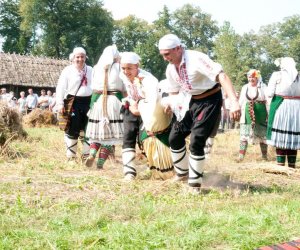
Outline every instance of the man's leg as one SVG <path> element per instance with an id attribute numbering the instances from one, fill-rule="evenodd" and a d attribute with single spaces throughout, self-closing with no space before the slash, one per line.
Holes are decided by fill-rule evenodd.
<path id="1" fill-rule="evenodd" d="M 175 123 L 172 128 L 169 136 L 169 140 L 171 153 L 171 157 L 173 162 L 176 175 L 174 180 L 177 181 L 187 179 L 188 175 L 188 155 L 185 143 L 185 139 L 186 135 L 181 132 L 182 131 L 178 129 L 177 124 L 178 123 Z"/>
<path id="2" fill-rule="evenodd" d="M 135 163 L 134 162 L 136 154 L 136 150 L 135 149 L 138 132 L 139 131 L 140 119 L 139 117 L 133 115 L 132 113 L 128 112 L 127 114 L 125 113 L 123 118 L 124 126 L 123 146 L 122 147 L 122 159 L 123 165 L 124 179 L 129 181 L 135 179 L 136 175 L 137 175 Z"/>
<path id="3" fill-rule="evenodd" d="M 64 139 L 66 147 L 66 155 L 69 161 L 70 160 L 76 158 L 78 139 L 77 137 L 71 136 L 67 134 L 65 134 L 64 137 Z"/>

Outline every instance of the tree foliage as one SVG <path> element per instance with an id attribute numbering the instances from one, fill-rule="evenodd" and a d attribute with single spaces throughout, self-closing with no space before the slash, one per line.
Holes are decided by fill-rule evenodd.
<path id="1" fill-rule="evenodd" d="M 121 51 L 134 51 L 135 48 L 146 41 L 149 33 L 150 27 L 148 23 L 144 20 L 140 19 L 133 15 L 131 15 L 123 19 L 116 21 L 115 23 L 113 35 L 113 39 L 115 43 Z"/>
<path id="2" fill-rule="evenodd" d="M 2 49 L 7 52 L 25 53 L 29 51 L 31 46 L 30 45 L 30 39 L 31 35 L 30 33 L 26 33 L 21 30 L 21 22 L 22 18 L 19 12 L 19 4 L 18 0 L 12 0 L 8 1 L 0 0 L 0 33 L 4 40 L 3 47 Z"/>
<path id="3" fill-rule="evenodd" d="M 290 56 L 300 63 L 300 15 L 287 17 L 280 23 L 274 23 L 261 27 L 259 32 L 250 31 L 242 35 L 237 34 L 227 21 L 219 27 L 210 14 L 204 12 L 198 7 L 188 4 L 184 5 L 172 12 L 165 6 L 158 13 L 158 18 L 151 25 L 144 20 L 131 15 L 120 20 L 114 20 L 109 12 L 103 8 L 102 0 L 92 0 L 88 1 L 80 0 L 0 0 L 0 35 L 3 41 L 2 51 L 30 54 L 60 58 L 66 58 L 75 46 L 81 46 L 86 49 L 89 57 L 89 64 L 94 65 L 105 47 L 115 42 L 120 51 L 135 51 L 142 57 L 142 67 L 148 70 L 161 80 L 165 77 L 166 63 L 160 55 L 157 46 L 159 39 L 167 33 L 173 33 L 179 36 L 188 49 L 194 49 L 206 53 L 222 65 L 238 89 L 247 81 L 246 74 L 249 69 L 255 68 L 260 70 L 266 82 L 275 69 L 274 60 L 279 57 Z"/>
<path id="4" fill-rule="evenodd" d="M 188 48 L 201 50 L 202 52 L 210 54 L 212 51 L 213 43 L 213 39 L 218 32 L 218 27 L 216 21 L 212 20 L 211 15 L 208 14 L 202 11 L 199 7 L 195 7 L 189 4 L 187 4 L 182 7 L 176 10 L 175 11 L 172 16 L 172 31 L 180 37 Z"/>
<path id="5" fill-rule="evenodd" d="M 90 59 L 91 63 L 93 63 L 105 47 L 112 43 L 112 38 L 113 20 L 111 16 L 107 11 L 103 9 L 102 2 L 97 0 L 84 1 L 82 0 L 67 0 L 63 1 L 55 0 L 15 0 L 15 9 L 7 9 L 6 13 L 19 18 L 14 27 L 16 27 L 16 38 L 23 33 L 30 37 L 30 53 L 38 55 L 42 55 L 59 58 L 67 58 L 69 54 L 75 46 L 82 46 L 86 49 L 88 54 L 91 54 Z M 2 5 L 7 5 L 11 0 L 3 0 Z M 5 29 L 10 29 L 9 25 L 4 25 Z M 5 36 L 2 30 L 0 35 Z M 13 49 L 12 45 L 9 49 Z M 14 18 L 9 19 L 14 21 Z"/>

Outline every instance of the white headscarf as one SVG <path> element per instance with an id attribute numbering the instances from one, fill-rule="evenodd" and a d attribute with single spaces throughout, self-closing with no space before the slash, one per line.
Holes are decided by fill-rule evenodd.
<path id="1" fill-rule="evenodd" d="M 73 49 L 73 53 L 72 51 L 73 56 L 77 55 L 78 54 L 82 54 L 86 55 L 86 52 L 84 48 L 80 47 L 76 47 Z"/>
<path id="2" fill-rule="evenodd" d="M 119 57 L 119 53 L 117 48 L 116 45 L 110 45 L 112 46 L 107 46 L 103 51 L 103 52 L 100 57 L 96 66 L 103 69 L 104 68 L 109 65 L 112 65 L 114 61 L 114 59 Z"/>
<path id="3" fill-rule="evenodd" d="M 274 61 L 276 62 L 274 62 L 276 66 L 280 66 L 281 72 L 282 72 L 282 76 L 281 81 L 287 83 L 285 84 L 290 84 L 294 82 L 298 74 L 298 72 L 296 68 L 296 64 L 293 58 L 289 57 L 282 57 L 284 58 L 279 58 Z"/>
<path id="4" fill-rule="evenodd" d="M 130 64 L 138 64 L 140 62 L 141 58 L 136 53 L 132 52 L 125 52 L 121 53 L 121 64 L 127 63 Z"/>
<path id="5" fill-rule="evenodd" d="M 159 44 L 158 46 L 159 50 L 163 50 L 172 49 L 174 48 L 182 45 L 181 41 L 176 35 L 172 34 L 168 34 L 164 36 L 159 40 Z"/>

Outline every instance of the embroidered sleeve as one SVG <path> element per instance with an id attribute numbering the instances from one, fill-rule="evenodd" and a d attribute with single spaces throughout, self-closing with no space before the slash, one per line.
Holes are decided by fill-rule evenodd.
<path id="1" fill-rule="evenodd" d="M 216 78 L 219 73 L 224 70 L 220 64 L 213 61 L 206 55 L 202 53 L 201 52 L 201 56 L 199 56 L 197 64 L 198 66 L 198 68 L 197 68 L 200 73 L 206 76 L 212 81 L 216 81 Z"/>

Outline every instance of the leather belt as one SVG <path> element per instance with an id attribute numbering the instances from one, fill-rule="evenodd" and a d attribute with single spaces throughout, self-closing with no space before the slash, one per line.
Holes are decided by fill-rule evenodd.
<path id="1" fill-rule="evenodd" d="M 216 93 L 221 90 L 221 85 L 219 84 L 216 85 L 218 86 L 213 88 L 209 90 L 208 90 L 201 94 L 197 95 L 193 95 L 192 98 L 193 99 L 202 99 L 212 95 Z"/>
<path id="2" fill-rule="evenodd" d="M 121 92 L 117 91 L 107 91 L 107 95 L 115 95 Z M 103 91 L 99 91 L 95 90 L 92 92 L 98 94 L 103 94 Z"/>
<path id="3" fill-rule="evenodd" d="M 279 95 L 275 95 L 281 97 L 284 99 L 300 99 L 300 96 L 287 96 Z"/>

